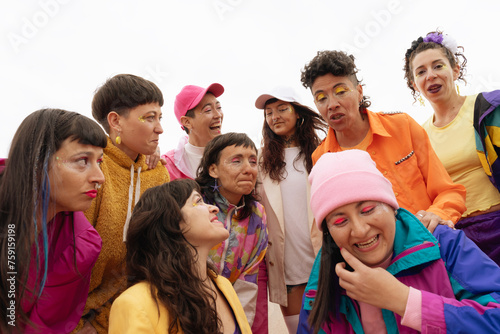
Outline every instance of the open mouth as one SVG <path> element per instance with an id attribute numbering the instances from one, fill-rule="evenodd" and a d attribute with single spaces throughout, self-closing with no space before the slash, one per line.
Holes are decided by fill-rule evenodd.
<path id="1" fill-rule="evenodd" d="M 344 115 L 344 114 L 337 113 L 339 114 L 334 114 L 330 116 L 330 119 L 333 120 L 337 120 L 341 119 Z"/>
<path id="2" fill-rule="evenodd" d="M 216 124 L 218 125 L 213 125 L 209 127 L 210 129 L 211 130 L 220 132 L 221 130 L 221 124 Z"/>
<path id="3" fill-rule="evenodd" d="M 361 243 L 356 243 L 355 246 L 361 249 L 369 248 L 370 247 L 374 245 L 379 239 L 379 235 L 376 235 L 376 236 L 369 240 L 365 242 Z"/>
<path id="4" fill-rule="evenodd" d="M 435 84 L 430 86 L 429 86 L 427 90 L 430 93 L 436 93 L 440 91 L 441 87 L 441 85 Z"/>

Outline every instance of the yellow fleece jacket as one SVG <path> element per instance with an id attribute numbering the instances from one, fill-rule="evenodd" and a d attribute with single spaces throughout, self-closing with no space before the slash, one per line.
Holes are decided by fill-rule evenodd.
<path id="1" fill-rule="evenodd" d="M 130 215 L 140 195 L 147 189 L 170 181 L 167 169 L 159 163 L 154 169 L 148 171 L 145 161 L 145 155 L 140 155 L 135 163 L 108 138 L 107 146 L 104 150 L 103 161 L 101 165 L 105 180 L 91 206 L 85 213 L 88 220 L 95 227 L 102 239 L 102 250 L 92 271 L 88 298 L 85 307 L 84 316 L 75 330 L 77 331 L 84 325 L 84 320 L 88 319 L 96 329 L 98 333 L 107 333 L 110 308 L 113 301 L 126 287 L 125 261 L 126 250 L 124 239 L 124 229 L 128 212 Z"/>

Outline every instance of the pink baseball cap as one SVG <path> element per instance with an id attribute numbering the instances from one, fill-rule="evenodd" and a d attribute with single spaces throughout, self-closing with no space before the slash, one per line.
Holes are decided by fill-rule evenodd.
<path id="1" fill-rule="evenodd" d="M 206 94 L 208 92 L 212 93 L 216 98 L 223 94 L 224 90 L 223 86 L 217 83 L 212 83 L 207 89 L 198 86 L 192 85 L 188 85 L 182 88 L 181 92 L 177 95 L 174 104 L 174 112 L 178 122 L 182 125 L 181 121 L 181 117 L 186 115 L 187 111 L 192 109 L 196 107 L 200 102 Z"/>

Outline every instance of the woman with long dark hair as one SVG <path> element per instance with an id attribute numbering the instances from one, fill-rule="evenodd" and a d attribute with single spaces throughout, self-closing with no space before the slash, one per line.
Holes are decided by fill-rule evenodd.
<path id="1" fill-rule="evenodd" d="M 294 91 L 288 87 L 276 87 L 270 93 L 260 95 L 255 102 L 256 108 L 264 110 L 265 119 L 262 131 L 263 139 L 259 159 L 261 185 L 258 189 L 258 193 L 262 198 L 261 202 L 265 207 L 268 220 L 269 246 L 266 257 L 269 285 L 270 302 L 279 303 L 285 322 L 290 333 L 296 333 L 302 297 L 316 254 L 321 246 L 321 234 L 315 225 L 309 202 L 310 187 L 307 179 L 313 165 L 311 155 L 321 142 L 318 132 L 326 133 L 327 125 L 315 111 L 299 102 Z"/>
<path id="2" fill-rule="evenodd" d="M 75 328 L 82 314 L 88 293 L 91 270 L 101 249 L 101 238 L 81 212 L 89 208 L 98 188 L 105 180 L 99 167 L 107 140 L 103 131 L 97 123 L 77 113 L 58 109 L 43 109 L 30 114 L 18 128 L 11 145 L 8 159 L 1 162 L 5 167 L 0 176 L 0 292 L 0 333 L 69 333 Z"/>
<path id="3" fill-rule="evenodd" d="M 399 206 L 391 184 L 376 167 L 368 152 L 359 150 L 349 150 L 341 152 L 323 154 L 312 169 L 309 179 L 311 183 L 311 205 L 318 227 L 323 233 L 323 245 L 314 265 L 305 292 L 298 333 L 498 333 L 500 329 L 500 268 L 470 240 L 460 231 L 439 224 L 432 233 L 424 227 L 412 213 Z"/>
<path id="4" fill-rule="evenodd" d="M 127 250 L 126 263 L 130 287 L 116 299 L 111 308 L 110 321 L 110 333 L 243 333 L 251 333 L 250 329 L 241 305 L 229 281 L 216 273 L 216 269 L 207 261 L 210 248 L 228 238 L 229 234 L 217 217 L 218 207 L 204 203 L 198 183 L 190 179 L 181 179 L 146 190 L 134 209 L 127 235 Z"/>

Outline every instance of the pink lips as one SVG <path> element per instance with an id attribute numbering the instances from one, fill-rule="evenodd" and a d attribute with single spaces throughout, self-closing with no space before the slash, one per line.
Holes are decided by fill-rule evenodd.
<path id="1" fill-rule="evenodd" d="M 85 194 L 90 197 L 93 198 L 95 198 L 97 195 L 97 190 L 90 190 L 85 193 Z"/>
<path id="2" fill-rule="evenodd" d="M 211 219 L 211 223 L 215 223 L 214 224 L 218 223 L 222 224 L 223 223 L 219 221 L 217 216 L 215 216 L 215 217 Z"/>

